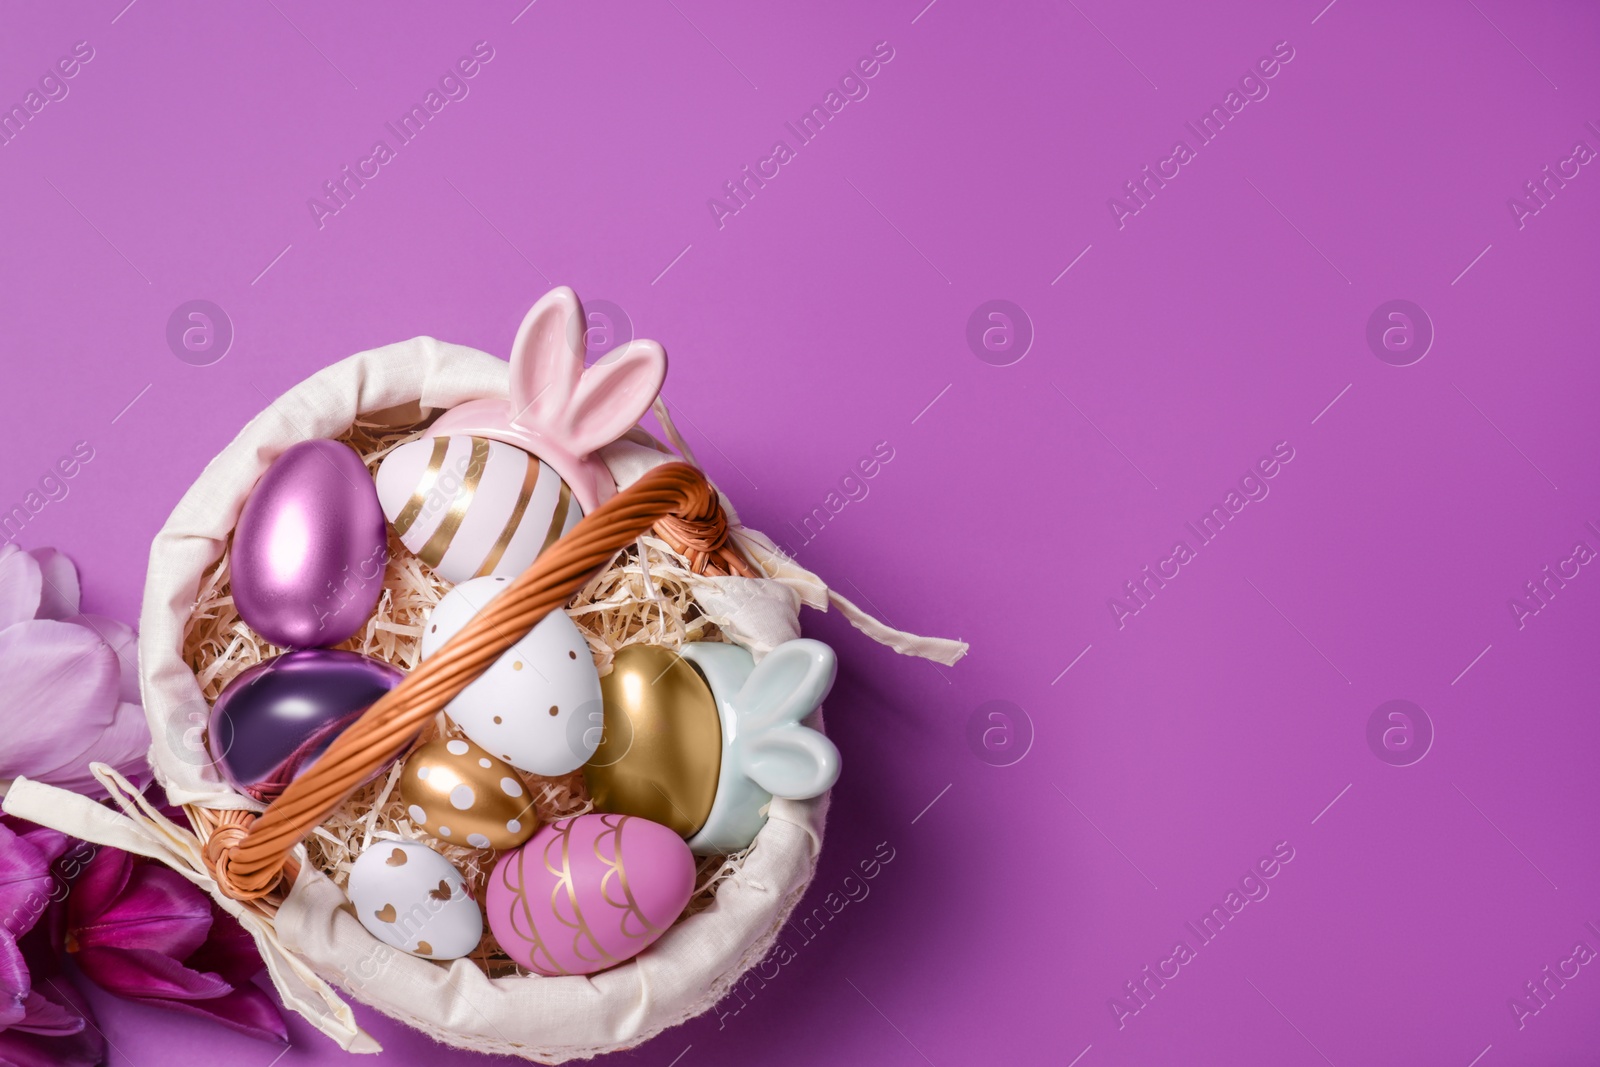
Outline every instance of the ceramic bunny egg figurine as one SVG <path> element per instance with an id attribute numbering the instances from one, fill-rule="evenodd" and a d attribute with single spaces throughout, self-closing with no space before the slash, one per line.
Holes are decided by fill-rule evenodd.
<path id="1" fill-rule="evenodd" d="M 616 652 L 611 673 L 601 680 L 604 725 L 599 745 L 583 771 L 597 810 L 644 817 L 676 829 L 698 855 L 727 854 L 748 847 L 764 824 L 772 797 L 807 800 L 831 788 L 839 774 L 839 751 L 825 735 L 802 724 L 828 694 L 836 674 L 836 657 L 827 644 L 800 638 L 776 646 L 758 665 L 748 650 L 732 643 L 690 642 L 676 652 L 657 646 L 631 645 Z"/>
<path id="2" fill-rule="evenodd" d="M 596 451 L 622 436 L 650 408 L 664 380 L 667 357 L 655 341 L 635 340 L 586 369 L 586 317 L 574 291 L 560 286 L 541 298 L 523 320 L 511 352 L 509 399 L 489 398 L 466 402 L 441 414 L 422 438 L 396 448 L 381 463 L 375 480 L 381 508 L 403 544 L 445 579 L 455 583 L 482 576 L 517 576 L 589 511 L 616 493 L 616 485 Z"/>

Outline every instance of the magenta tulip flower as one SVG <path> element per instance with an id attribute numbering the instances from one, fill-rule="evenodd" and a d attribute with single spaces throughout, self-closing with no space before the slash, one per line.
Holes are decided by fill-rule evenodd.
<path id="1" fill-rule="evenodd" d="M 144 775 L 150 738 L 139 699 L 136 646 L 133 629 L 115 620 L 80 613 L 78 576 L 72 562 L 54 549 L 24 551 L 9 543 L 0 546 L 0 689 L 0 792 L 9 780 L 20 776 L 95 796 L 104 792 L 88 770 L 89 762 L 104 762 L 131 778 Z"/>
<path id="2" fill-rule="evenodd" d="M 250 1036 L 281 1042 L 288 1040 L 284 1021 L 270 998 L 249 980 L 262 966 L 253 941 L 243 928 L 191 883 L 172 870 L 113 849 L 102 849 L 89 861 L 66 899 L 65 945 L 83 975 L 107 991 L 127 999 L 206 1017 Z"/>
<path id="3" fill-rule="evenodd" d="M 64 834 L 0 817 L 0 941 L 0 1065 L 7 1067 L 93 1067 L 104 1059 L 104 1040 L 89 1019 L 89 1010 L 78 991 L 62 973 L 52 939 L 50 917 L 60 915 L 54 900 L 60 896 L 64 884 L 53 877 L 51 867 L 73 844 Z"/>

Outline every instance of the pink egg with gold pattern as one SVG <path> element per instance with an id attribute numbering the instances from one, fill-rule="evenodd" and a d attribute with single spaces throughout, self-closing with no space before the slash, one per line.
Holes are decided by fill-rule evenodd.
<path id="1" fill-rule="evenodd" d="M 545 976 L 590 974 L 618 965 L 643 951 L 666 931 L 686 907 L 695 885 L 695 860 L 684 840 L 668 827 L 634 816 L 592 813 L 549 823 L 521 847 L 502 856 L 490 876 L 485 903 L 489 925 L 500 946 L 520 965 Z"/>

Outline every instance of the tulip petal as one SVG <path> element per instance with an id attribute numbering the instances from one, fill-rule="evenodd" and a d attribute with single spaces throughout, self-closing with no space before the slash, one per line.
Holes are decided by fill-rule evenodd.
<path id="1" fill-rule="evenodd" d="M 4 931 L 14 937 L 19 937 L 33 926 L 48 902 L 53 880 L 49 871 L 50 860 L 36 845 L 7 827 L 0 826 L 0 916 L 4 916 Z"/>
<path id="2" fill-rule="evenodd" d="M 73 929 L 80 948 L 99 947 L 152 951 L 176 961 L 186 959 L 204 944 L 212 922 L 211 902 L 202 891 L 171 869 L 153 863 L 135 862 L 124 889 L 111 905 Z"/>
<path id="3" fill-rule="evenodd" d="M 106 990 L 120 996 L 150 1000 L 202 1000 L 225 996 L 233 988 L 219 976 L 191 970 L 172 958 L 152 950 L 103 947 L 79 949 L 76 959 L 84 975 Z"/>
<path id="4" fill-rule="evenodd" d="M 132 770 L 144 771 L 148 767 L 147 758 L 151 743 L 148 721 L 141 705 L 122 701 L 115 710 L 111 723 L 82 758 L 85 763 L 95 761 L 107 763 L 125 774 Z"/>
<path id="5" fill-rule="evenodd" d="M 201 1000 L 175 1000 L 148 998 L 130 998 L 142 1003 L 208 1018 L 238 1032 L 263 1040 L 287 1041 L 287 1029 L 281 1014 L 271 999 L 258 987 L 248 984 L 222 996 Z"/>
<path id="6" fill-rule="evenodd" d="M 27 1013 L 27 1000 L 31 987 L 31 978 L 26 961 L 11 931 L 4 927 L 0 927 L 0 1031 L 21 1022 Z"/>
<path id="7" fill-rule="evenodd" d="M 81 614 L 69 617 L 65 621 L 84 626 L 95 632 L 108 643 L 118 658 L 120 675 L 119 682 L 119 698 L 124 702 L 140 704 L 136 632 L 128 625 L 118 620 L 91 614 Z"/>
<path id="8" fill-rule="evenodd" d="M 213 921 L 206 942 L 193 954 L 185 958 L 185 964 L 195 970 L 216 973 L 233 986 L 241 987 L 247 984 L 264 966 L 253 938 L 235 918 L 212 903 Z"/>
<path id="9" fill-rule="evenodd" d="M 63 1036 L 74 1034 L 85 1028 L 86 1021 L 82 1016 L 45 997 L 37 991 L 31 991 L 27 997 L 25 1017 L 15 1025 L 19 1029 L 42 1035 Z"/>
<path id="10" fill-rule="evenodd" d="M 52 547 L 29 551 L 41 570 L 41 589 L 40 604 L 35 617 L 59 620 L 79 613 L 80 587 L 76 568 L 69 558 Z"/>
<path id="11" fill-rule="evenodd" d="M 19 837 L 37 849 L 47 864 L 52 864 L 80 842 L 57 830 L 16 820 L 24 829 L 17 830 Z"/>
<path id="12" fill-rule="evenodd" d="M 94 777 L 88 767 L 91 762 L 104 762 L 137 784 L 141 779 L 148 779 L 148 752 L 150 745 L 148 723 L 141 706 L 122 702 L 117 708 L 110 726 L 96 736 L 86 749 L 65 759 L 57 766 L 37 769 L 28 776 L 34 780 L 94 797 L 106 796 L 105 787 Z"/>
<path id="13" fill-rule="evenodd" d="M 67 898 L 67 926 L 75 930 L 93 923 L 104 911 L 112 907 L 124 889 L 132 873 L 133 857 L 127 853 L 113 848 L 101 848 L 86 861 Z"/>
<path id="14" fill-rule="evenodd" d="M 90 1023 L 89 1007 L 75 986 L 64 978 L 47 978 L 38 984 L 30 1001 L 30 1021 L 36 1020 L 43 1032 L 30 1032 L 19 1026 L 0 1032 L 0 1067 L 94 1067 L 104 1062 L 105 1042 L 98 1029 Z M 34 996 L 44 1001 L 44 1005 L 37 1005 Z M 55 1014 L 58 1008 L 66 1017 Z"/>
<path id="15" fill-rule="evenodd" d="M 26 552 L 13 551 L 0 554 L 0 630 L 35 617 L 40 604 L 42 584 L 42 576 L 38 562 Z"/>
<path id="16" fill-rule="evenodd" d="M 0 631 L 0 675 L 6 682 L 0 689 L 0 727 L 6 742 L 0 754 L 0 778 L 11 778 L 53 768 L 89 748 L 112 722 L 117 706 L 118 670 L 114 651 L 92 631 L 60 621 L 35 620 L 18 623 Z M 25 557 L 12 555 L 6 562 Z"/>
<path id="17" fill-rule="evenodd" d="M 48 1037 L 12 1030 L 0 1033 L 0 1067 L 96 1067 L 104 1062 L 105 1052 L 103 1037 L 91 1028 L 67 1038 Z"/>

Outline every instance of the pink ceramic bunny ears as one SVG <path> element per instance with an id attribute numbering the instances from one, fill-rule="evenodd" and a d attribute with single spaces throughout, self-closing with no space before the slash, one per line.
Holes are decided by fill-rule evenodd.
<path id="1" fill-rule="evenodd" d="M 658 342 L 637 339 L 585 369 L 587 321 L 575 291 L 562 285 L 545 294 L 528 313 L 519 329 L 511 354 L 510 400 L 485 399 L 468 402 L 446 411 L 429 429 L 428 437 L 463 435 L 500 441 L 525 450 L 547 463 L 570 487 L 586 513 L 615 494 L 615 483 L 596 450 L 620 438 L 651 407 L 664 381 L 667 357 Z"/>

